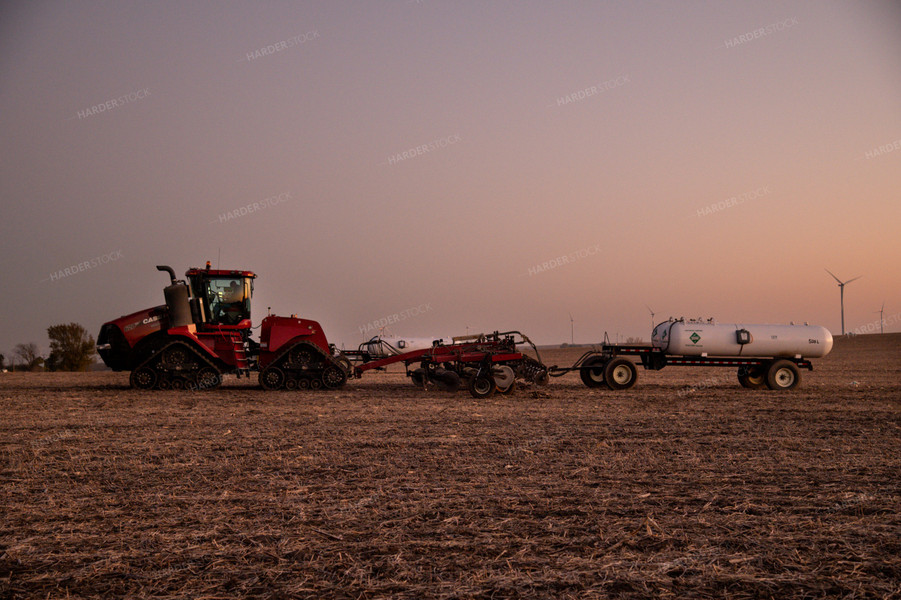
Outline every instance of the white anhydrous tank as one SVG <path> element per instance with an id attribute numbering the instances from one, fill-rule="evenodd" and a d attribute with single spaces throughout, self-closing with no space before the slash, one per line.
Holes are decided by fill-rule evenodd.
<path id="1" fill-rule="evenodd" d="M 733 357 L 791 357 L 818 358 L 826 356 L 832 350 L 833 340 L 831 333 L 825 327 L 806 325 L 753 324 L 723 324 L 700 321 L 670 320 L 655 326 L 652 336 L 652 345 L 671 355 Z M 743 344 L 739 343 L 740 331 L 747 332 L 741 336 L 749 341 Z"/>

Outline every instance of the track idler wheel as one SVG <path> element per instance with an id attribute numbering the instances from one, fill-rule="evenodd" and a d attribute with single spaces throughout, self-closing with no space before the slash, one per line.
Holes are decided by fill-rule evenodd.
<path id="1" fill-rule="evenodd" d="M 286 379 L 284 373 L 278 367 L 268 367 L 259 373 L 259 382 L 262 387 L 267 390 L 277 390 L 282 388 Z"/>
<path id="2" fill-rule="evenodd" d="M 220 386 L 222 382 L 222 377 L 218 370 L 211 367 L 203 367 L 197 374 L 194 381 L 193 386 L 198 391 L 214 389 Z"/>
<path id="3" fill-rule="evenodd" d="M 324 387 L 328 389 L 335 389 L 339 388 L 345 384 L 347 380 L 347 375 L 345 371 L 339 367 L 334 365 L 330 365 L 324 370 L 321 377 Z"/>
<path id="4" fill-rule="evenodd" d="M 159 379 L 157 373 L 152 369 L 148 367 L 141 367 L 131 372 L 130 377 L 130 385 L 134 388 L 147 390 L 152 389 L 157 385 Z"/>

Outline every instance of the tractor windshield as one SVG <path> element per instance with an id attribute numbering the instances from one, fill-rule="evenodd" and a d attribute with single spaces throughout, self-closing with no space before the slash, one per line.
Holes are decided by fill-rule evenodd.
<path id="1" fill-rule="evenodd" d="M 252 292 L 252 279 L 237 277 L 203 277 L 201 290 L 195 290 L 195 295 L 204 299 L 209 310 L 210 322 L 215 324 L 236 325 L 241 321 L 250 318 L 250 303 Z"/>

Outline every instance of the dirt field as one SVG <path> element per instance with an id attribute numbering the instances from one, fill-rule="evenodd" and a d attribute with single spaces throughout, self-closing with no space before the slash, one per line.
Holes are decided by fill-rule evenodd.
<path id="1" fill-rule="evenodd" d="M 840 339 L 830 357 L 816 361 L 798 390 L 782 393 L 740 389 L 733 370 L 670 367 L 659 372 L 639 371 L 639 385 L 625 393 L 587 389 L 574 374 L 553 380 L 549 386 L 476 401 L 467 394 L 417 391 L 399 372 L 370 374 L 335 392 L 262 392 L 253 381 L 231 379 L 211 393 L 130 391 L 124 374 L 0 374 L 0 481 L 0 598 L 503 598 L 518 597 L 901 598 L 901 334 Z M 559 350 L 542 357 L 546 364 L 570 364 L 581 351 Z"/>

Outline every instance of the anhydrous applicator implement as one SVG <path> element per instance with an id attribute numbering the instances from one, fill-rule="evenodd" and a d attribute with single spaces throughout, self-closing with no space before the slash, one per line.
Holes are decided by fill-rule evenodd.
<path id="1" fill-rule="evenodd" d="M 262 322 L 259 344 L 251 338 L 251 299 L 255 274 L 247 270 L 212 270 L 208 262 L 206 268 L 192 268 L 178 281 L 171 266 L 156 267 L 170 275 L 170 283 L 164 290 L 165 304 L 127 315 L 104 324 L 99 332 L 97 350 L 104 362 L 115 371 L 130 371 L 131 386 L 143 389 L 208 389 L 220 386 L 224 373 L 248 377 L 251 371 L 258 371 L 260 384 L 265 390 L 334 389 L 343 386 L 349 377 L 361 377 L 365 371 L 403 362 L 413 383 L 424 387 L 430 384 L 453 391 L 465 384 L 474 397 L 487 397 L 495 392 L 510 393 L 518 380 L 541 384 L 548 382 L 547 368 L 539 361 L 536 347 L 518 331 L 456 338 L 448 345 L 437 339 L 430 348 L 376 356 L 363 349 L 344 353 L 328 342 L 319 322 L 295 317 L 267 316 Z M 531 346 L 537 357 L 532 358 L 516 350 L 522 343 Z"/>

